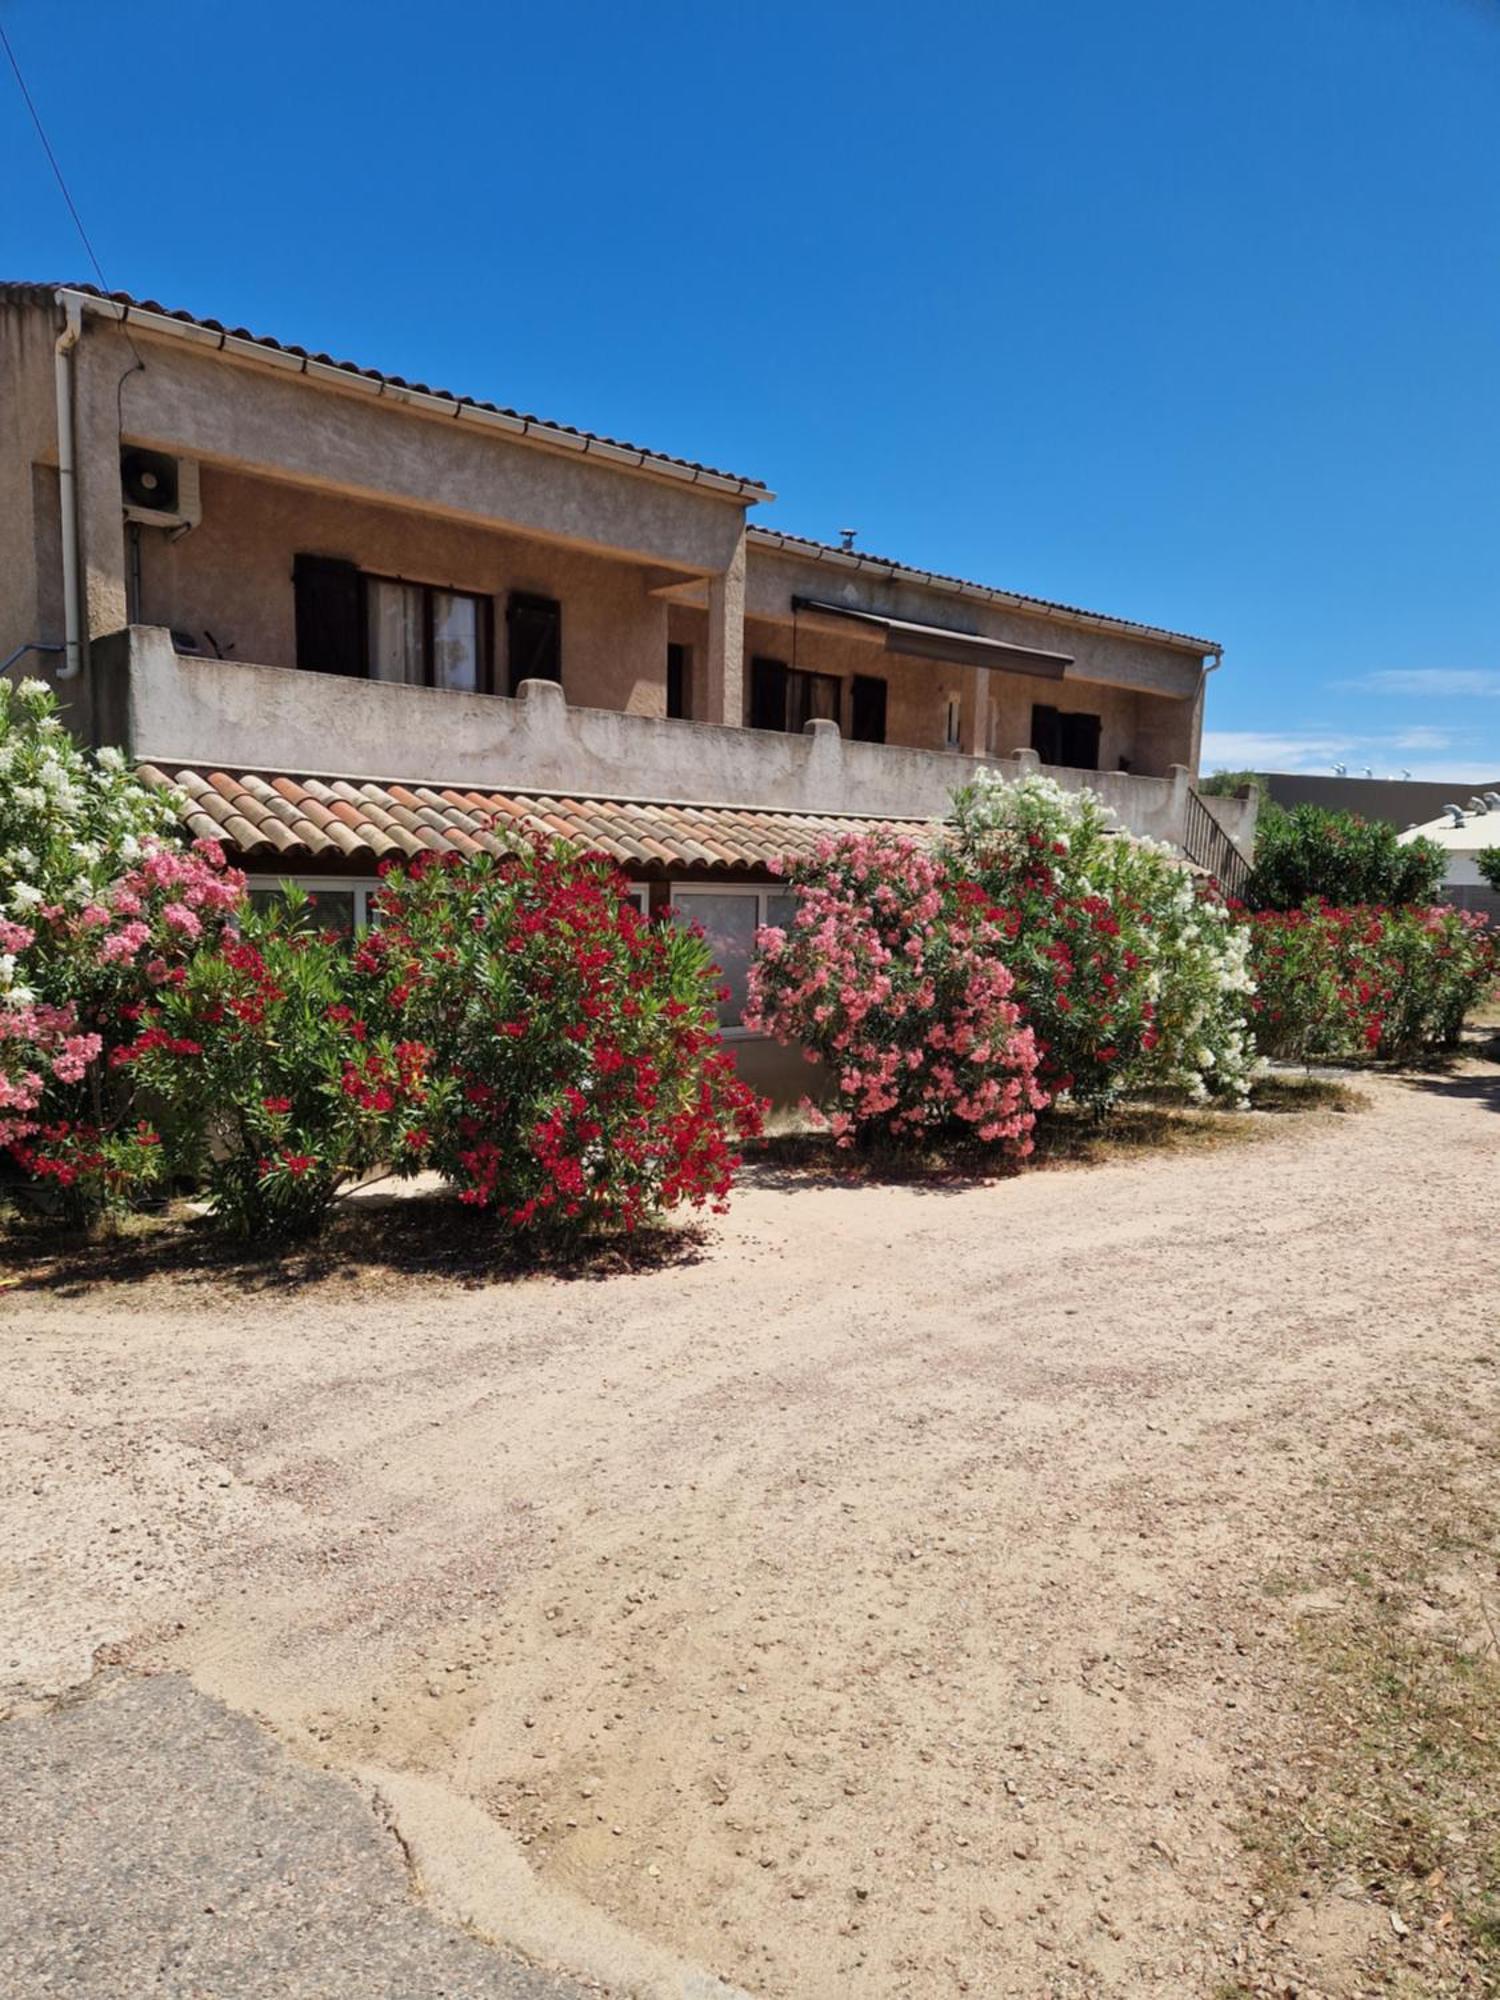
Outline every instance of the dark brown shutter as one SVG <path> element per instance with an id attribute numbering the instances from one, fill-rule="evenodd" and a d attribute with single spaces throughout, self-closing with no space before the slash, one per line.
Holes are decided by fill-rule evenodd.
<path id="1" fill-rule="evenodd" d="M 853 740 L 880 743 L 886 742 L 887 700 L 887 682 L 883 677 L 855 674 L 852 685 L 850 734 Z"/>
<path id="2" fill-rule="evenodd" d="M 1057 765 L 1063 763 L 1062 720 L 1059 710 L 1055 706 L 1034 704 L 1032 708 L 1031 747 L 1044 764 Z"/>
<path id="3" fill-rule="evenodd" d="M 1070 767 L 1085 770 L 1097 770 L 1101 728 L 1101 717 L 1086 713 L 1073 713 L 1062 716 L 1062 763 Z"/>
<path id="4" fill-rule="evenodd" d="M 362 580 L 357 565 L 346 560 L 299 553 L 294 558 L 293 575 L 297 666 L 304 670 L 355 676 L 364 673 L 364 622 Z"/>
<path id="5" fill-rule="evenodd" d="M 687 646 L 677 643 L 669 643 L 667 649 L 667 714 L 669 718 L 687 719 L 690 711 L 690 655 Z"/>
<path id="6" fill-rule="evenodd" d="M 784 732 L 787 727 L 787 698 L 788 670 L 785 662 L 763 657 L 752 659 L 751 679 L 750 727 Z"/>
<path id="7" fill-rule="evenodd" d="M 537 679 L 561 682 L 561 607 L 557 600 L 528 593 L 512 592 L 507 602 L 507 627 L 510 694 L 515 695 L 524 680 Z"/>

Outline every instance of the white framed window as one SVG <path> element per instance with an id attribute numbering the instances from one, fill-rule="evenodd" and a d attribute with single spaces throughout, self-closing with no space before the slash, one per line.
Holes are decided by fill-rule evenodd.
<path id="1" fill-rule="evenodd" d="M 742 1025 L 757 930 L 768 925 L 787 927 L 796 908 L 796 896 L 786 889 L 756 885 L 710 885 L 699 883 L 672 883 L 670 892 L 673 920 L 687 924 L 698 923 L 731 997 L 718 1003 L 719 1027 L 726 1037 L 744 1036 L 749 1032 Z"/>
<path id="2" fill-rule="evenodd" d="M 248 896 L 253 907 L 264 908 L 280 900 L 283 887 L 289 882 L 304 890 L 314 901 L 314 914 L 320 927 L 351 935 L 368 928 L 374 920 L 372 902 L 380 887 L 378 878 L 351 880 L 342 878 L 290 875 L 251 875 L 247 877 Z"/>
<path id="3" fill-rule="evenodd" d="M 281 889 L 290 881 L 315 899 L 315 912 L 321 926 L 350 934 L 369 928 L 379 920 L 373 905 L 381 884 L 378 878 L 353 880 L 312 876 L 250 874 L 246 881 L 251 905 L 260 909 L 280 899 Z M 628 885 L 627 894 L 643 916 L 649 916 L 649 884 L 634 881 Z"/>

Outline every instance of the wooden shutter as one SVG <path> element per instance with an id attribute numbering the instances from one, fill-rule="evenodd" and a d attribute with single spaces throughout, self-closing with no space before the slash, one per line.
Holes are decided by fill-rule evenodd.
<path id="1" fill-rule="evenodd" d="M 669 643 L 667 649 L 667 714 L 669 718 L 686 719 L 690 712 L 690 656 L 688 646 L 677 643 Z"/>
<path id="2" fill-rule="evenodd" d="M 293 573 L 297 667 L 304 670 L 355 676 L 364 673 L 364 621 L 362 579 L 357 566 L 350 561 L 300 553 L 294 557 Z"/>
<path id="3" fill-rule="evenodd" d="M 1032 708 L 1031 747 L 1044 764 L 1057 765 L 1063 763 L 1062 718 L 1056 706 L 1034 704 Z"/>
<path id="4" fill-rule="evenodd" d="M 787 692 L 788 670 L 785 662 L 763 657 L 752 659 L 751 686 L 750 727 L 785 732 L 787 726 Z"/>
<path id="5" fill-rule="evenodd" d="M 880 743 L 886 742 L 887 698 L 887 682 L 883 677 L 855 674 L 852 685 L 850 734 L 853 740 Z"/>
<path id="6" fill-rule="evenodd" d="M 1101 728 L 1101 717 L 1086 713 L 1073 713 L 1062 716 L 1062 763 L 1069 767 L 1086 770 L 1097 770 Z"/>
<path id="7" fill-rule="evenodd" d="M 561 682 L 561 607 L 557 600 L 528 593 L 512 592 L 507 602 L 507 621 L 510 693 L 516 694 L 522 682 L 530 678 Z"/>

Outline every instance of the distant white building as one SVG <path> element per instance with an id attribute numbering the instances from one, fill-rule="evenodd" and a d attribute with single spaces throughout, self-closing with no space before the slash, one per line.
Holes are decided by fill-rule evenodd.
<path id="1" fill-rule="evenodd" d="M 1447 861 L 1443 883 L 1444 899 L 1459 908 L 1481 912 L 1500 925 L 1500 894 L 1487 884 L 1478 866 L 1478 857 L 1485 849 L 1500 848 L 1500 791 L 1491 791 L 1454 801 L 1437 820 L 1408 828 L 1399 838 L 1403 844 L 1422 836 L 1443 848 Z"/>

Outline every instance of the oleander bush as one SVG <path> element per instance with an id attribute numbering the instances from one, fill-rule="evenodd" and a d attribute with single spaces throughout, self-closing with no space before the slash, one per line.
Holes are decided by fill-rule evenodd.
<path id="1" fill-rule="evenodd" d="M 797 901 L 791 926 L 761 931 L 744 1022 L 824 1061 L 832 1108 L 808 1107 L 828 1122 L 840 1146 L 882 1140 L 906 1144 L 946 1133 L 961 1133 L 1020 1157 L 1031 1150 L 1035 1116 L 1047 1099 L 1036 1078 L 1037 1052 L 1032 1030 L 1023 1023 L 1007 961 L 1014 930 L 982 888 L 906 837 L 853 834 L 821 842 L 814 856 L 784 870 Z"/>
<path id="2" fill-rule="evenodd" d="M 67 735 L 43 682 L 0 683 L 0 1160 L 13 1193 L 49 1202 L 72 1224 L 134 1199 L 163 1175 L 159 1134 L 117 1052 L 134 1037 L 140 1012 L 183 978 L 190 959 L 219 933 L 241 903 L 243 880 L 211 842 L 185 850 L 176 836 L 172 801 L 136 780 L 118 751 L 86 752 Z"/>
<path id="3" fill-rule="evenodd" d="M 511 1230 L 576 1235 L 601 1225 L 631 1230 L 658 1213 L 685 1205 L 723 1211 L 740 1161 L 739 1145 L 760 1131 L 761 1103 L 736 1076 L 715 1024 L 720 982 L 700 935 L 643 917 L 611 859 L 554 845 L 528 844 L 501 858 L 422 857 L 387 875 L 378 900 L 379 922 L 354 951 L 355 970 L 371 991 L 368 1014 L 401 1040 L 423 1046 L 444 1089 L 430 1098 L 412 1160 L 436 1167 L 472 1206 L 493 1210 Z"/>
<path id="4" fill-rule="evenodd" d="M 1039 773 L 1012 782 L 985 772 L 955 796 L 949 863 L 977 884 L 1005 928 L 1004 960 L 1014 979 L 1013 997 L 1036 1033 L 1040 1080 L 1054 1100 L 1068 1100 L 1095 1115 L 1105 1115 L 1124 1095 L 1149 1088 L 1181 1088 L 1196 1100 L 1245 1101 L 1258 1061 L 1244 1014 L 1252 982 L 1247 963 L 1248 941 L 1219 897 L 1197 884 L 1170 849 L 1111 830 L 1110 818 L 1097 794 L 1065 790 Z"/>
<path id="5" fill-rule="evenodd" d="M 456 1093 L 452 1080 L 432 1076 L 431 1051 L 382 1016 L 383 992 L 352 965 L 348 941 L 315 925 L 311 900 L 289 886 L 282 904 L 262 912 L 241 910 L 236 930 L 194 955 L 176 981 L 140 1012 L 136 1036 L 114 1056 L 156 1103 L 168 1164 L 206 1189 L 214 1218 L 228 1232 L 245 1239 L 304 1237 L 320 1228 L 341 1192 L 381 1170 L 412 1170 L 426 1158 L 429 1129 Z"/>
<path id="6" fill-rule="evenodd" d="M 1266 1054 L 1301 1059 L 1408 1058 L 1455 1043 L 1467 1011 L 1493 986 L 1500 967 L 1495 940 L 1484 918 L 1443 905 L 1337 907 L 1311 903 L 1299 910 L 1246 913 L 1243 922 L 1256 989 L 1251 1017 L 1259 1046 Z"/>

